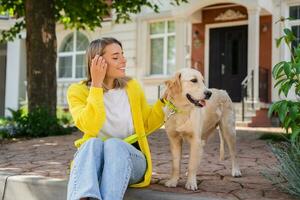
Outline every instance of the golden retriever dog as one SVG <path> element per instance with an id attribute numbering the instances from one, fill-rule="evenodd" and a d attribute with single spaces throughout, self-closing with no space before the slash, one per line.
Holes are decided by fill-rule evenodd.
<path id="1" fill-rule="evenodd" d="M 228 146 L 232 162 L 232 176 L 240 178 L 241 174 L 236 158 L 236 141 L 235 118 L 234 108 L 231 100 L 226 91 L 217 89 L 209 89 L 205 86 L 203 76 L 199 71 L 189 68 L 184 68 L 175 74 L 174 78 L 165 82 L 166 88 L 164 95 L 166 101 L 166 105 L 164 109 L 165 113 L 165 127 L 169 139 L 172 156 L 172 171 L 171 178 L 164 184 L 168 187 L 176 187 L 180 176 L 180 166 L 182 142 L 184 140 L 188 141 L 190 145 L 190 151 L 187 176 L 188 176 L 185 188 L 189 190 L 198 190 L 196 177 L 197 169 L 201 159 L 203 148 L 209 136 L 214 133 L 214 130 L 219 126 L 220 144 L 220 159 L 224 160 L 224 138 Z"/>

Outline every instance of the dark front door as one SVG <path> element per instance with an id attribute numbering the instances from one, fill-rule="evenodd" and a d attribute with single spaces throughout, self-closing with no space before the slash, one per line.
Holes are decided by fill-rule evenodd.
<path id="1" fill-rule="evenodd" d="M 0 44 L 0 117 L 3 116 L 4 116 L 5 106 L 5 91 L 6 83 L 5 85 L 6 79 L 6 51 L 6 44 Z"/>
<path id="2" fill-rule="evenodd" d="M 210 44 L 209 57 L 209 88 L 217 88 L 226 90 L 234 102 L 241 102 L 241 83 L 247 74 L 247 37 L 248 29 L 247 25 L 243 26 L 240 26 L 221 28 L 210 29 L 210 39 L 209 46 Z"/>

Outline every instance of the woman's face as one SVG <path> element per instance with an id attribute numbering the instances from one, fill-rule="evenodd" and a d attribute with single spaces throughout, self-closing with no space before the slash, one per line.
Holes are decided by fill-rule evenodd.
<path id="1" fill-rule="evenodd" d="M 107 64 L 107 66 L 106 77 L 111 78 L 120 78 L 125 76 L 126 60 L 123 54 L 123 52 L 122 47 L 115 43 L 114 43 L 107 45 L 104 49 L 104 54 L 102 55 L 105 60 Z"/>

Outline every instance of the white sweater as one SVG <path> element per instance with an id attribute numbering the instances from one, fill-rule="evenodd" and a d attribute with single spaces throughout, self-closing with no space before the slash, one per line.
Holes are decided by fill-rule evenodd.
<path id="1" fill-rule="evenodd" d="M 104 101 L 106 116 L 106 121 L 105 121 L 103 126 L 98 135 L 98 137 L 102 138 L 103 137 L 107 138 L 112 137 L 116 137 L 122 139 L 126 138 L 134 133 L 134 129 L 133 124 L 131 110 L 127 94 L 125 90 L 126 89 L 111 89 L 104 93 Z"/>

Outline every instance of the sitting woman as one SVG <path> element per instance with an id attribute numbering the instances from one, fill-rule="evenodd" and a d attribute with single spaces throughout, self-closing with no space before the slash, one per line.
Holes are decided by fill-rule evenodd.
<path id="1" fill-rule="evenodd" d="M 70 111 L 76 126 L 84 133 L 83 137 L 75 141 L 75 145 L 78 149 L 74 156 L 69 179 L 67 197 L 68 200 L 90 199 L 109 200 L 122 200 L 128 185 L 135 187 L 141 187 L 148 186 L 150 183 L 152 168 L 150 152 L 147 139 L 147 135 L 162 126 L 164 118 L 163 108 L 164 104 L 162 100 L 158 100 L 153 106 L 149 106 L 145 98 L 143 90 L 137 81 L 126 76 L 125 74 L 126 62 L 121 43 L 117 40 L 113 38 L 103 38 L 92 41 L 86 51 L 88 76 L 87 80 L 73 84 L 68 88 L 67 97 Z"/>

